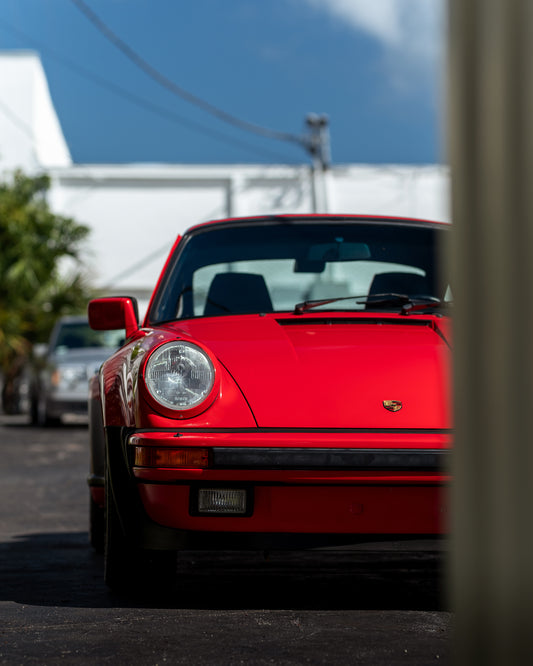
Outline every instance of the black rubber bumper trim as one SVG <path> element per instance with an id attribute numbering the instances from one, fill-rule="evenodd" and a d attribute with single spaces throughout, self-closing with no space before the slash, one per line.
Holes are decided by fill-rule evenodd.
<path id="1" fill-rule="evenodd" d="M 261 448 L 235 447 L 213 447 L 213 469 L 320 469 L 389 470 L 440 471 L 445 466 L 449 451 L 438 449 L 427 450 L 411 449 L 341 449 L 319 448 L 283 448 L 265 447 Z"/>

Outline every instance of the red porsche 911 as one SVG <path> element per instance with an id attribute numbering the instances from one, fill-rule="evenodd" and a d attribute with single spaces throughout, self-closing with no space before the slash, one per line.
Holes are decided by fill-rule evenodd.
<path id="1" fill-rule="evenodd" d="M 278 215 L 266 217 L 222 220 L 195 226 L 178 238 L 168 258 L 143 321 L 139 322 L 134 298 L 114 297 L 93 300 L 89 305 L 89 324 L 96 330 L 125 329 L 125 344 L 105 362 L 91 386 L 90 411 L 91 471 L 91 541 L 105 552 L 105 581 L 113 588 L 170 582 L 175 574 L 176 551 L 187 549 L 298 548 L 439 535 L 446 533 L 446 459 L 451 445 L 450 382 L 450 288 L 439 259 L 449 225 L 413 219 L 339 215 Z"/>

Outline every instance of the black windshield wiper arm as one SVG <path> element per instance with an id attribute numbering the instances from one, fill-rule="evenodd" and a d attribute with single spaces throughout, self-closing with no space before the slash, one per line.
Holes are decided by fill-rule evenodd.
<path id="1" fill-rule="evenodd" d="M 340 301 L 358 299 L 366 297 L 364 296 L 349 296 L 347 297 L 340 297 L 327 299 L 311 300 L 307 300 L 303 302 L 296 304 L 294 311 L 294 314 L 302 314 L 316 307 Z"/>
<path id="2" fill-rule="evenodd" d="M 379 294 L 342 297 L 328 299 L 312 300 L 308 300 L 297 304 L 294 310 L 294 314 L 302 314 L 316 307 L 340 301 L 357 299 L 356 302 L 359 305 L 394 305 L 401 306 L 401 314 L 406 315 L 415 311 L 424 310 L 441 307 L 450 304 L 436 297 L 425 295 L 414 295 L 410 296 L 406 294 L 392 293 Z"/>
<path id="3" fill-rule="evenodd" d="M 401 315 L 407 315 L 414 312 L 444 307 L 450 305 L 450 302 L 442 300 L 436 297 L 424 294 L 416 295 L 412 295 L 393 293 L 384 293 L 382 294 L 374 294 L 369 296 L 358 302 L 358 304 L 375 305 L 401 305 Z"/>

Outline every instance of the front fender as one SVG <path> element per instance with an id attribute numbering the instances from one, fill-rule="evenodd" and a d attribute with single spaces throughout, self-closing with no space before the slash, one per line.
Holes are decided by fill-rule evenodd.
<path id="1" fill-rule="evenodd" d="M 100 372 L 100 392 L 103 409 L 103 421 L 105 427 L 145 428 L 156 427 L 178 428 L 201 427 L 228 427 L 253 428 L 257 425 L 249 406 L 238 385 L 222 363 L 218 363 L 220 375 L 219 392 L 214 402 L 201 413 L 189 418 L 174 418 L 162 409 L 159 413 L 156 406 L 148 402 L 144 396 L 142 373 L 145 362 L 151 351 L 161 344 L 178 339 L 176 335 L 163 330 L 146 330 L 140 329 L 139 335 L 119 350 L 104 363 Z M 185 335 L 178 338 L 196 342 Z"/>
<path id="2" fill-rule="evenodd" d="M 136 548 L 147 548 L 157 550 L 176 550 L 183 547 L 185 536 L 179 531 L 166 527 L 157 524 L 148 517 L 141 501 L 135 480 L 131 473 L 127 457 L 127 440 L 129 432 L 126 428 L 112 427 L 106 428 L 105 462 L 105 492 L 110 494 L 110 498 L 113 502 L 118 515 L 120 524 L 124 537 Z"/>

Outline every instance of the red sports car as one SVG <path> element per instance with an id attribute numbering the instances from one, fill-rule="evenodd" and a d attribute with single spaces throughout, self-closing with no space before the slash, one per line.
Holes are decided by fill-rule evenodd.
<path id="1" fill-rule="evenodd" d="M 105 580 L 110 587 L 137 586 L 145 582 L 169 582 L 175 572 L 175 553 L 181 549 L 307 547 L 441 534 L 446 531 L 446 457 L 451 445 L 450 384 L 450 287 L 439 260 L 448 225 L 412 219 L 339 215 L 276 216 L 222 220 L 193 227 L 175 242 L 154 292 L 143 323 L 139 324 L 134 298 L 102 298 L 89 303 L 89 324 L 95 329 L 125 329 L 126 343 L 103 364 L 98 379 L 92 382 L 90 406 L 91 470 L 91 539 L 96 548 L 105 544 Z"/>

